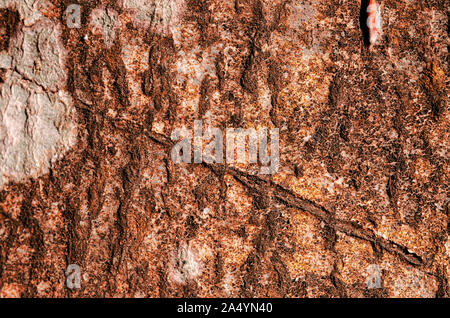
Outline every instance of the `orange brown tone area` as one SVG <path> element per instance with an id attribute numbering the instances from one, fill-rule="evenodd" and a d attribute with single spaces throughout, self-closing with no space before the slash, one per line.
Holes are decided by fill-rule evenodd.
<path id="1" fill-rule="evenodd" d="M 44 16 L 62 26 L 62 40 L 68 53 L 66 89 L 71 93 L 77 113 L 78 141 L 44 176 L 6 185 L 0 192 L 0 297 L 416 297 L 449 297 L 449 215 L 448 202 L 449 186 L 450 115 L 448 105 L 448 41 L 446 7 L 443 1 L 383 1 L 383 36 L 372 51 L 365 47 L 359 21 L 360 1 L 252 0 L 163 1 L 134 10 L 142 1 L 78 1 L 82 11 L 81 28 L 68 28 L 64 13 L 71 0 L 40 2 Z M 173 164 L 170 155 L 172 130 L 185 126 L 191 131 L 197 118 L 210 127 L 280 128 L 280 170 L 272 176 L 260 176 L 255 165 Z M 23 27 L 12 8 L 0 11 L 0 49 L 6 50 L 14 27 Z M 82 274 L 81 289 L 67 289 L 65 271 L 69 264 L 79 264 Z M 375 264 L 381 271 L 381 288 L 367 288 L 368 269 Z"/>

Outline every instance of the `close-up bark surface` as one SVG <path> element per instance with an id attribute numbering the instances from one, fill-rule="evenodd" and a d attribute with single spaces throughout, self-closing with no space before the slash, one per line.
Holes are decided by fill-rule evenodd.
<path id="1" fill-rule="evenodd" d="M 449 297 L 450 268 L 449 211 L 449 166 L 450 130 L 448 60 L 449 4 L 444 0 L 378 0 L 376 14 L 366 8 L 376 1 L 351 0 L 0 0 L 0 297 Z M 230 128 L 279 130 L 279 163 L 276 169 L 263 174 L 263 162 L 173 161 L 174 133 L 183 128 L 193 136 L 200 119 L 204 131 L 211 126 L 225 132 Z M 76 288 L 67 285 L 70 265 L 78 266 L 82 280 Z M 379 25 L 367 23 L 372 17 Z"/>

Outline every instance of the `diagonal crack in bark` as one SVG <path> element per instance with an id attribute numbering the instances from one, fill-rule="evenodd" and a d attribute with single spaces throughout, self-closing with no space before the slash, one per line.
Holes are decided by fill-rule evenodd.
<path id="1" fill-rule="evenodd" d="M 269 193 L 277 200 L 286 206 L 296 208 L 304 211 L 316 217 L 337 231 L 353 237 L 358 238 L 377 245 L 387 252 L 397 255 L 404 261 L 415 266 L 420 266 L 424 265 L 423 259 L 418 255 L 409 251 L 407 247 L 377 235 L 373 230 L 365 228 L 355 222 L 335 218 L 332 214 L 323 207 L 309 200 L 300 197 L 291 191 L 272 181 L 262 177 L 250 174 L 234 168 L 219 164 L 214 165 L 203 163 L 201 164 L 217 174 L 228 173 L 245 186 L 255 191 L 260 195 L 266 195 Z M 164 135 L 152 132 L 144 129 L 145 135 L 154 142 L 159 144 L 169 149 L 174 145 L 171 139 Z"/>

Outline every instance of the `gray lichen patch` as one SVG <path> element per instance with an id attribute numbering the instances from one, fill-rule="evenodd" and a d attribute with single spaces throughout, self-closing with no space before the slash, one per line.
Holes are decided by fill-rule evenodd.
<path id="1" fill-rule="evenodd" d="M 24 25 L 26 26 L 30 26 L 32 25 L 42 18 L 42 14 L 39 10 L 39 5 L 47 1 L 45 0 L 0 0 L 0 8 L 11 8 L 17 10 L 19 13 Z"/>
<path id="2" fill-rule="evenodd" d="M 122 0 L 122 5 L 124 9 L 130 12 L 136 25 L 145 29 L 148 28 L 153 28 L 163 34 L 174 33 L 174 30 L 178 28 L 185 8 L 185 0 L 165 0 L 159 1 L 151 0 L 153 1 L 143 0 Z"/>
<path id="3" fill-rule="evenodd" d="M 19 27 L 15 36 L 10 39 L 9 47 L 0 53 L 1 67 L 6 70 L 0 89 L 0 189 L 7 181 L 20 181 L 30 177 L 37 177 L 47 172 L 52 163 L 61 157 L 68 148 L 75 143 L 76 135 L 76 127 L 73 121 L 73 110 L 71 97 L 64 89 L 67 76 L 64 63 L 66 52 L 60 41 L 60 27 L 41 15 L 34 8 L 33 1 L 8 1 L 8 8 L 19 9 L 20 17 L 23 21 L 31 20 L 35 22 L 28 26 Z M 1 7 L 5 2 L 0 2 Z"/>
<path id="4" fill-rule="evenodd" d="M 14 40 L 10 52 L 13 57 L 16 70 L 24 77 L 40 85 L 45 89 L 55 91 L 63 87 L 66 80 L 66 75 L 64 67 L 64 49 L 59 40 L 58 28 L 48 20 L 44 19 L 39 21 L 34 25 L 30 27 L 24 27 L 23 29 Z"/>
<path id="5" fill-rule="evenodd" d="M 109 9 L 96 8 L 91 14 L 91 20 L 90 24 L 92 28 L 92 32 L 95 34 L 99 33 L 103 36 L 106 48 L 110 48 L 113 44 L 116 37 L 116 30 L 118 27 L 118 16 L 117 12 L 112 9 L 108 8 Z"/>
<path id="6" fill-rule="evenodd" d="M 171 260 L 170 265 L 170 271 L 169 276 L 172 281 L 178 284 L 185 284 L 194 279 L 200 275 L 202 271 L 201 264 L 198 259 L 198 257 L 192 247 L 191 247 L 186 244 L 182 244 L 175 252 Z"/>

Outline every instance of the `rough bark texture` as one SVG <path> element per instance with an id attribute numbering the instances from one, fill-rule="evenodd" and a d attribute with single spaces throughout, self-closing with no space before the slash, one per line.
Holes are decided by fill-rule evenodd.
<path id="1" fill-rule="evenodd" d="M 449 211 L 448 206 L 449 184 L 450 116 L 448 104 L 448 2 L 431 0 L 385 0 L 382 5 L 383 33 L 377 44 L 370 48 L 365 45 L 365 1 L 351 0 L 122 0 L 80 1 L 81 28 L 68 28 L 66 10 L 73 0 L 0 0 L 0 297 L 237 297 L 448 297 L 450 269 Z M 280 129 L 280 168 L 275 175 L 260 176 L 258 164 L 175 164 L 171 158 L 171 133 L 182 126 L 192 131 L 196 119 L 211 127 L 267 127 Z M 81 266 L 81 289 L 67 289 L 65 270 L 70 263 Z M 368 289 L 368 281 L 379 268 L 381 287 Z"/>

